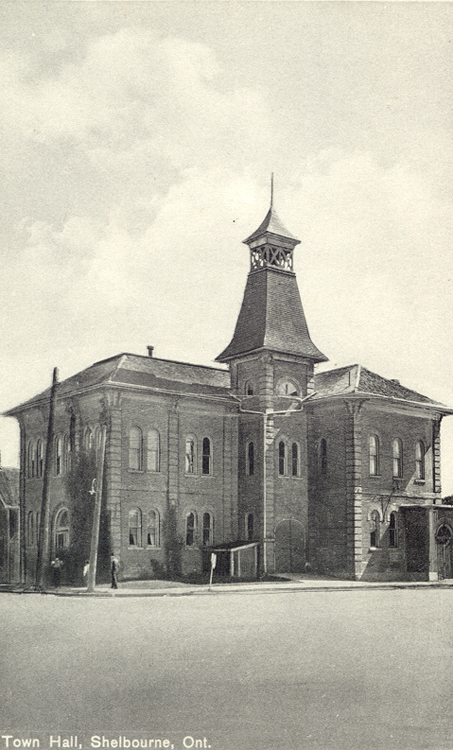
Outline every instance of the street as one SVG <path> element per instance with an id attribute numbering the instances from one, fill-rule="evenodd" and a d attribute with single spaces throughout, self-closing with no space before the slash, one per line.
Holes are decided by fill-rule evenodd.
<path id="1" fill-rule="evenodd" d="M 2 634 L 0 747 L 19 747 L 23 738 L 40 738 L 40 748 L 48 748 L 51 734 L 54 748 L 65 747 L 63 739 L 76 735 L 83 749 L 109 745 L 111 739 L 166 740 L 176 749 L 209 746 L 214 750 L 284 750 L 304 748 L 323 750 L 365 750 L 379 748 L 450 750 L 453 746 L 453 722 L 449 711 L 453 692 L 452 651 L 453 600 L 451 590 L 424 589 L 216 594 L 113 599 L 1 594 L 1 630 Z"/>

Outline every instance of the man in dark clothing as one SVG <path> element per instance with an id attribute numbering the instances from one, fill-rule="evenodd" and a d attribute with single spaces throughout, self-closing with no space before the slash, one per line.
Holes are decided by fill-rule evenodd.
<path id="1" fill-rule="evenodd" d="M 119 560 L 113 553 L 111 556 L 111 589 L 117 589 L 118 587 Z"/>
<path id="2" fill-rule="evenodd" d="M 51 566 L 53 570 L 54 585 L 56 589 L 60 588 L 61 580 L 61 569 L 63 565 L 63 561 L 60 558 L 56 557 L 51 563 Z"/>

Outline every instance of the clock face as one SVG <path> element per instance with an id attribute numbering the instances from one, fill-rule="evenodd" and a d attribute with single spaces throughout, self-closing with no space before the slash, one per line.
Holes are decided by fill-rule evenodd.
<path id="1" fill-rule="evenodd" d="M 298 388 L 296 384 L 292 380 L 288 379 L 285 379 L 279 383 L 277 389 L 277 394 L 281 396 L 298 396 Z"/>

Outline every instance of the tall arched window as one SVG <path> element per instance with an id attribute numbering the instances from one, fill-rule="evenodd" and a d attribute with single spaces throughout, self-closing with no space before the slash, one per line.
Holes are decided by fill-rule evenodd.
<path id="1" fill-rule="evenodd" d="M 42 441 L 38 439 L 36 450 L 36 473 L 37 477 L 42 477 L 44 472 L 44 445 Z"/>
<path id="2" fill-rule="evenodd" d="M 248 513 L 246 517 L 246 536 L 247 540 L 253 540 L 254 536 L 254 517 L 253 513 Z"/>
<path id="3" fill-rule="evenodd" d="M 147 441 L 147 471 L 158 472 L 160 469 L 160 439 L 159 432 L 155 429 L 148 430 Z"/>
<path id="4" fill-rule="evenodd" d="M 249 442 L 247 446 L 247 474 L 251 476 L 254 475 L 254 466 L 255 462 L 254 449 L 254 442 Z"/>
<path id="5" fill-rule="evenodd" d="M 63 446 L 63 470 L 67 473 L 71 468 L 71 448 L 70 437 L 67 433 L 64 437 Z"/>
<path id="6" fill-rule="evenodd" d="M 208 512 L 203 512 L 203 519 L 202 540 L 203 546 L 208 546 L 212 545 L 213 541 L 212 537 L 213 535 L 213 526 L 212 515 Z"/>
<path id="7" fill-rule="evenodd" d="M 326 439 L 322 438 L 319 445 L 319 466 L 321 473 L 325 474 L 327 470 L 327 444 Z"/>
<path id="8" fill-rule="evenodd" d="M 402 443 L 400 439 L 395 439 L 392 444 L 393 464 L 393 478 L 401 478 L 403 475 L 403 454 Z"/>
<path id="9" fill-rule="evenodd" d="M 69 547 L 69 512 L 65 507 L 59 510 L 55 520 L 55 525 L 54 542 L 55 550 L 58 551 Z"/>
<path id="10" fill-rule="evenodd" d="M 187 474 L 196 474 L 196 442 L 194 436 L 187 436 L 185 443 L 185 470 Z"/>
<path id="11" fill-rule="evenodd" d="M 379 475 L 380 467 L 380 451 L 379 438 L 375 435 L 369 435 L 369 472 L 371 476 L 375 476 Z"/>
<path id="12" fill-rule="evenodd" d="M 139 427 L 134 426 L 130 428 L 129 437 L 129 469 L 139 471 L 141 471 L 143 467 L 143 444 L 142 433 Z"/>
<path id="13" fill-rule="evenodd" d="M 425 479 L 425 447 L 423 441 L 417 441 L 415 448 L 415 453 L 416 475 L 416 479 L 423 480 Z"/>
<path id="14" fill-rule="evenodd" d="M 35 475 L 35 452 L 34 445 L 31 440 L 28 445 L 28 477 L 32 479 Z"/>
<path id="15" fill-rule="evenodd" d="M 211 446 L 211 442 L 208 437 L 204 437 L 202 443 L 202 472 L 205 476 L 211 474 L 212 464 Z"/>
<path id="16" fill-rule="evenodd" d="M 128 516 L 129 534 L 129 546 L 134 546 L 141 547 L 142 521 L 142 516 L 140 508 L 132 508 L 129 512 Z"/>
<path id="17" fill-rule="evenodd" d="M 375 510 L 371 512 L 370 519 L 370 547 L 375 548 L 379 546 L 379 527 L 380 519 L 378 511 Z"/>
<path id="18" fill-rule="evenodd" d="M 194 512 L 189 512 L 186 517 L 186 537 L 185 542 L 188 547 L 194 546 L 195 542 L 196 526 L 196 516 Z"/>
<path id="19" fill-rule="evenodd" d="M 296 477 L 299 476 L 300 471 L 299 458 L 299 448 L 298 444 L 294 442 L 291 447 L 291 474 Z"/>
<path id="20" fill-rule="evenodd" d="M 57 437 L 55 441 L 55 471 L 56 475 L 61 475 L 63 471 L 63 441 L 61 437 Z"/>
<path id="21" fill-rule="evenodd" d="M 278 445 L 278 471 L 280 476 L 286 475 L 286 464 L 287 456 L 286 445 L 284 441 L 280 441 Z"/>
<path id="22" fill-rule="evenodd" d="M 393 548 L 398 546 L 398 538 L 397 519 L 397 515 L 393 511 L 390 515 L 389 524 L 389 547 L 393 547 Z"/>
<path id="23" fill-rule="evenodd" d="M 158 511 L 153 509 L 148 512 L 147 521 L 147 545 L 154 547 L 160 547 L 160 519 Z"/>

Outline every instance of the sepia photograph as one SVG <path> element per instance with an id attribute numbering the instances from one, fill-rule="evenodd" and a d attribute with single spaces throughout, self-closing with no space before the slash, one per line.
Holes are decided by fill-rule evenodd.
<path id="1" fill-rule="evenodd" d="M 345 0 L 0 0 L 0 160 L 2 304 L 0 327 L 0 750 L 453 750 L 453 728 L 449 713 L 453 684 L 453 197 L 452 3 Z"/>

